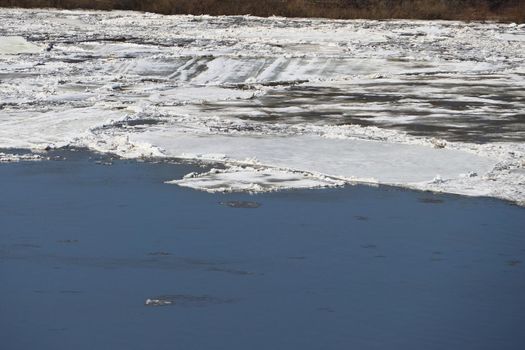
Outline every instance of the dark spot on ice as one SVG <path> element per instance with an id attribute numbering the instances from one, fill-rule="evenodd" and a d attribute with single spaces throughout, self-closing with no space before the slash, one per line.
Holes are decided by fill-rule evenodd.
<path id="1" fill-rule="evenodd" d="M 224 205 L 233 208 L 247 208 L 249 209 L 258 208 L 262 205 L 260 203 L 251 201 L 229 201 L 227 202 L 220 202 L 221 205 Z"/>
<path id="2" fill-rule="evenodd" d="M 426 197 L 424 198 L 418 198 L 419 202 L 429 204 L 440 204 L 444 202 L 443 200 L 435 198 L 430 198 Z"/>
<path id="3" fill-rule="evenodd" d="M 129 120 L 124 123 L 128 126 L 145 126 L 156 125 L 162 123 L 162 120 L 158 119 L 148 118 L 144 118 L 142 119 Z"/>
<path id="4" fill-rule="evenodd" d="M 354 217 L 356 220 L 363 221 L 368 221 L 369 219 L 368 217 L 359 215 L 355 215 Z"/>
<path id="5" fill-rule="evenodd" d="M 512 266 L 513 267 L 518 265 L 522 263 L 522 261 L 518 260 L 511 260 L 507 261 L 507 265 L 509 266 Z"/>
<path id="6" fill-rule="evenodd" d="M 374 258 L 386 258 L 386 256 L 384 255 L 378 255 L 374 256 Z"/>
<path id="7" fill-rule="evenodd" d="M 142 128 L 157 125 L 166 122 L 162 119 L 156 118 L 139 118 L 137 119 L 129 119 L 108 124 L 100 127 L 101 129 L 122 128 Z"/>

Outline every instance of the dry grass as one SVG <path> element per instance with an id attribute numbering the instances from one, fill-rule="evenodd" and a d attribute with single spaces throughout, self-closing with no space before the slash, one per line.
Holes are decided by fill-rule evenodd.
<path id="1" fill-rule="evenodd" d="M 7 7 L 24 7 L 31 8 L 40 7 L 98 9 L 102 10 L 121 9 L 137 10 L 167 14 L 189 14 L 232 15 L 249 14 L 257 16 L 316 17 L 343 19 L 363 18 L 372 19 L 405 18 L 412 19 L 484 20 L 491 20 L 521 22 L 525 22 L 525 0 L 157 0 L 151 1 L 139 0 L 0 0 L 0 6 Z"/>

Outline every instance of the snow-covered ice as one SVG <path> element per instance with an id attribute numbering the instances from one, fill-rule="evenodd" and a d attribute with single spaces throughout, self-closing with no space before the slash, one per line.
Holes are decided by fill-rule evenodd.
<path id="1" fill-rule="evenodd" d="M 0 163 L 8 163 L 24 161 L 39 161 L 46 158 L 41 155 L 37 154 L 30 153 L 26 154 L 17 154 L 0 152 Z"/>
<path id="2" fill-rule="evenodd" d="M 80 139 L 90 134 L 89 129 L 95 126 L 123 118 L 124 114 L 118 111 L 105 110 L 94 107 L 87 108 L 69 108 L 65 110 L 56 109 L 48 111 L 23 111 L 25 110 L 4 111 L 0 120 L 0 148 L 17 148 L 44 149 L 50 147 L 57 147 L 66 146 L 72 144 L 75 140 Z"/>
<path id="3" fill-rule="evenodd" d="M 0 14 L 0 149 L 21 148 L 36 150 L 66 146 L 79 146 L 128 158 L 167 157 L 222 164 L 222 168 L 169 181 L 174 184 L 209 191 L 270 191 L 291 188 L 333 187 L 349 183 L 384 184 L 457 194 L 491 196 L 525 204 L 525 54 L 524 27 L 493 23 L 471 23 L 436 21 L 387 21 L 266 18 L 249 17 L 173 16 L 116 11 L 108 12 L 4 9 Z"/>
<path id="4" fill-rule="evenodd" d="M 398 184 L 430 181 L 438 175 L 446 179 L 457 178 L 460 174 L 476 171 L 485 173 L 492 169 L 496 162 L 493 160 L 457 150 L 437 149 L 419 145 L 393 144 L 378 141 L 343 139 L 328 139 L 312 135 L 284 136 L 267 136 L 259 138 L 247 136 L 211 135 L 204 136 L 172 133 L 164 131 L 143 133 L 132 136 L 140 142 L 154 143 L 164 150 L 166 155 L 178 158 L 200 159 L 212 161 L 217 160 L 213 152 L 227 155 L 227 159 L 239 163 L 256 163 L 261 165 L 278 167 L 284 169 L 301 170 L 317 174 L 328 174 L 335 177 L 351 180 L 360 180 L 381 183 Z"/>
<path id="5" fill-rule="evenodd" d="M 18 36 L 0 36 L 0 55 L 10 55 L 28 53 L 36 53 L 42 50 L 39 46 L 29 42 L 22 37 Z"/>
<path id="6" fill-rule="evenodd" d="M 321 188 L 342 186 L 347 182 L 340 180 L 324 176 L 316 176 L 304 171 L 294 172 L 286 169 L 282 170 L 268 167 L 246 166 L 231 166 L 226 169 L 211 169 L 210 171 L 202 173 L 192 173 L 188 174 L 179 180 L 168 181 L 167 183 L 202 190 L 209 192 L 241 192 L 241 191 L 253 193 L 274 191 L 292 188 L 296 189 L 303 188 Z"/>

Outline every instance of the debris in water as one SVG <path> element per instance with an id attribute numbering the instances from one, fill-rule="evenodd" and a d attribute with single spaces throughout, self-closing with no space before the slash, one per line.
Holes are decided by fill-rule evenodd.
<path id="1" fill-rule="evenodd" d="M 183 306 L 196 306 L 194 307 L 204 306 L 212 304 L 219 304 L 230 303 L 236 301 L 233 299 L 224 299 L 216 298 L 206 295 L 198 296 L 194 295 L 179 294 L 175 295 L 164 295 L 146 299 L 144 306 L 172 306 L 176 305 Z"/>
<path id="2" fill-rule="evenodd" d="M 164 306 L 173 304 L 173 302 L 169 300 L 155 299 L 151 299 L 147 298 L 145 302 L 145 306 Z"/>
<path id="3" fill-rule="evenodd" d="M 423 203 L 432 204 L 439 204 L 444 202 L 443 200 L 435 198 L 431 198 L 425 197 L 427 198 L 419 198 L 419 202 Z"/>
<path id="4" fill-rule="evenodd" d="M 247 208 L 251 209 L 255 208 L 259 208 L 261 205 L 260 203 L 251 201 L 230 201 L 226 202 L 220 202 L 221 205 L 224 205 L 233 208 Z"/>

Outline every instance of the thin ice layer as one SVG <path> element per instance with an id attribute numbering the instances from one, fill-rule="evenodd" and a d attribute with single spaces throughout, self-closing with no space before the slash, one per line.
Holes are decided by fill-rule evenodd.
<path id="1" fill-rule="evenodd" d="M 288 171 L 281 169 L 247 166 L 233 166 L 226 169 L 213 169 L 207 172 L 199 174 L 191 173 L 178 180 L 167 181 L 167 183 L 209 192 L 265 192 L 276 191 L 285 189 L 318 188 L 335 187 L 345 185 L 344 181 L 339 180 L 323 176 L 317 176 L 303 172 L 298 172 Z"/>
<path id="2" fill-rule="evenodd" d="M 0 36 L 0 55 L 2 54 L 11 55 L 29 53 L 36 53 L 41 52 L 42 48 L 32 43 L 28 42 L 25 38 L 18 36 Z"/>
<path id="3" fill-rule="evenodd" d="M 203 136 L 163 131 L 137 134 L 132 137 L 131 141 L 151 143 L 163 149 L 165 154 L 172 157 L 207 160 L 217 160 L 217 154 L 224 154 L 227 160 L 239 162 L 253 163 L 326 175 L 352 180 L 371 181 L 388 184 L 402 184 L 431 181 L 438 176 L 445 179 L 456 178 L 461 174 L 472 172 L 485 173 L 492 169 L 496 161 L 461 151 L 442 149 L 437 149 L 424 146 L 346 139 L 331 139 L 313 136 L 269 136 L 259 137 L 216 135 Z"/>

